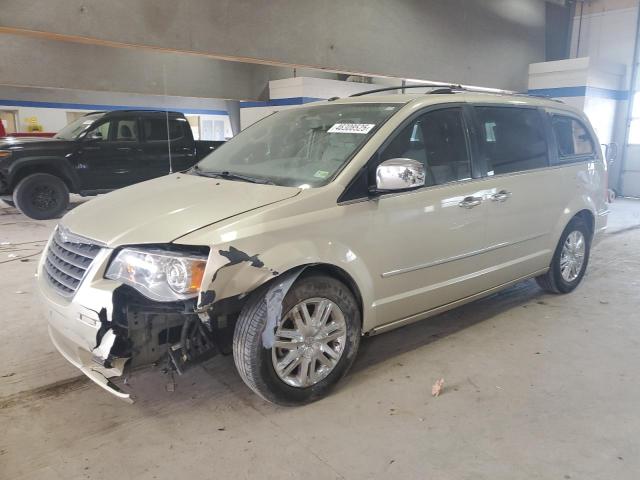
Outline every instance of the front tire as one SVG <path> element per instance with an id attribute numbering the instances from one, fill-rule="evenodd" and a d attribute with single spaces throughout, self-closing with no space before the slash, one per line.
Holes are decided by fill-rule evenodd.
<path id="1" fill-rule="evenodd" d="M 341 282 L 325 275 L 310 275 L 299 278 L 293 285 L 282 302 L 282 314 L 271 331 L 264 334 L 268 323 L 266 290 L 256 292 L 243 308 L 236 325 L 233 344 L 234 361 L 242 379 L 256 393 L 266 400 L 281 405 L 301 405 L 317 400 L 326 395 L 347 372 L 355 359 L 359 344 L 361 329 L 360 310 L 352 292 Z"/>
<path id="2" fill-rule="evenodd" d="M 567 225 L 560 238 L 550 265 L 549 271 L 545 274 L 536 278 L 538 285 L 544 290 L 550 293 L 569 293 L 577 287 L 585 274 L 589 259 L 592 233 L 589 227 L 583 219 L 576 217 Z"/>
<path id="3" fill-rule="evenodd" d="M 14 189 L 13 198 L 16 207 L 25 215 L 30 218 L 38 220 L 50 219 L 59 217 L 67 208 L 69 201 L 69 191 L 66 185 L 60 178 L 50 174 L 42 173 L 37 173 L 28 176 L 21 180 Z"/>

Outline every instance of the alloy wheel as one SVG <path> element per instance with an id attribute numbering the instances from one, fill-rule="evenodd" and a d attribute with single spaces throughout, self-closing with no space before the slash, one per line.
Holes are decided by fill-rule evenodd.
<path id="1" fill-rule="evenodd" d="M 575 230 L 568 235 L 563 246 L 560 258 L 560 271 L 563 278 L 566 282 L 572 282 L 576 280 L 580 274 L 585 258 L 586 244 L 584 236 L 581 231 Z"/>
<path id="2" fill-rule="evenodd" d="M 316 384 L 328 376 L 338 363 L 345 348 L 347 331 L 346 321 L 343 313 L 336 303 L 326 298 L 312 298 L 301 301 L 297 304 L 283 316 L 277 327 L 275 334 L 275 341 L 272 351 L 272 360 L 275 371 L 279 378 L 287 384 L 294 387 L 305 388 Z"/>

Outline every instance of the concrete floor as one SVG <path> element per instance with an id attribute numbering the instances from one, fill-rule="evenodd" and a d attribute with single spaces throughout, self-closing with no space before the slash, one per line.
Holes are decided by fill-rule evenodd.
<path id="1" fill-rule="evenodd" d="M 127 406 L 84 379 L 55 352 L 47 337 L 44 320 L 40 317 L 32 279 L 36 258 L 54 222 L 29 221 L 8 208 L 0 208 L 0 325 L 3 343 L 0 357 L 0 479 L 80 479 L 250 478 L 363 479 L 375 478 L 502 479 L 636 479 L 640 470 L 640 322 L 640 250 L 640 201 L 619 200 L 612 205 L 612 230 L 593 253 L 588 274 L 580 288 L 567 297 L 543 294 L 531 280 L 499 294 L 414 325 L 364 341 L 355 368 L 330 397 L 303 408 L 281 408 L 266 404 L 248 390 L 236 374 L 231 357 L 218 357 L 178 378 L 176 392 L 166 392 L 167 378 L 152 370 L 134 381 L 139 402 Z M 431 385 L 442 376 L 446 387 L 439 398 L 431 397 Z"/>

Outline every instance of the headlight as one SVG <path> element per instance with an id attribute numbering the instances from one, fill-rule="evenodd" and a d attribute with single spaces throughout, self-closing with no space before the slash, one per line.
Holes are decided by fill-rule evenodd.
<path id="1" fill-rule="evenodd" d="M 108 268 L 105 276 L 110 279 L 119 280 L 137 290 L 145 296 L 155 301 L 171 301 L 187 299 L 196 296 L 200 288 L 206 264 L 206 257 L 175 252 L 168 252 L 156 249 L 152 250 L 125 248 L 119 252 Z"/>
<path id="2" fill-rule="evenodd" d="M 7 158 L 11 156 L 12 154 L 13 153 L 9 150 L 0 150 L 0 159 L 3 158 Z"/>

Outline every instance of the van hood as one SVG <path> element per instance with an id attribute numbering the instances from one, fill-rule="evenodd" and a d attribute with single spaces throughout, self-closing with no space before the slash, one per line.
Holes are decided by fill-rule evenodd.
<path id="1" fill-rule="evenodd" d="M 66 215 L 60 223 L 72 233 L 100 242 L 110 247 L 132 244 L 157 243 L 168 243 L 195 230 L 248 211 L 293 197 L 301 191 L 297 188 L 266 185 L 204 177 L 188 174 L 174 174 L 134 185 L 93 199 L 75 208 Z"/>

